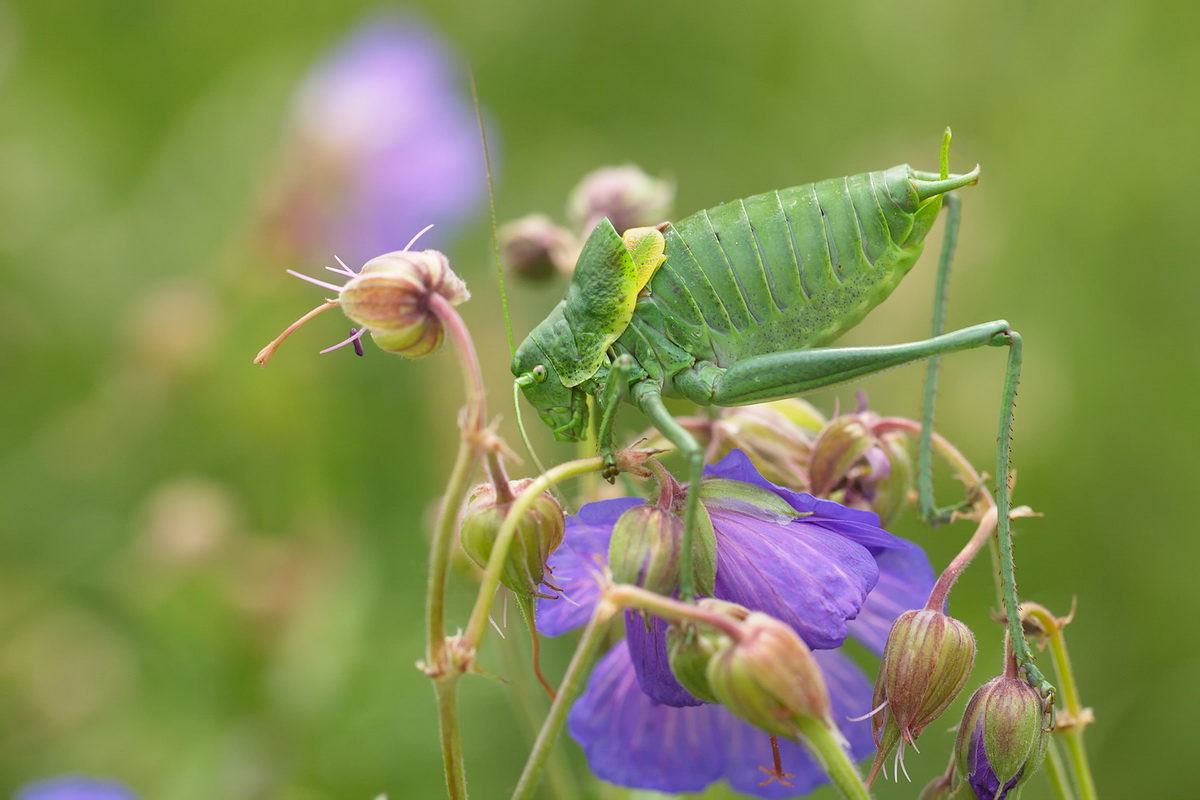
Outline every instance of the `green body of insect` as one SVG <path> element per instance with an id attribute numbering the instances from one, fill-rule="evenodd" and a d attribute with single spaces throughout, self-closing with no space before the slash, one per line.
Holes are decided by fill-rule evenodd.
<path id="1" fill-rule="evenodd" d="M 1010 347 L 996 475 L 1008 476 L 1008 440 L 1020 358 L 1020 337 L 1002 320 L 942 334 L 940 307 L 935 310 L 934 334 L 930 339 L 892 346 L 844 348 L 826 347 L 884 300 L 914 265 L 948 192 L 977 182 L 979 167 L 961 176 L 947 173 L 948 134 L 943 144 L 941 173 L 921 172 L 905 166 L 764 193 L 708 209 L 676 223 L 619 233 L 604 219 L 585 242 L 567 296 L 518 348 L 511 367 L 525 396 L 560 441 L 579 441 L 587 432 L 589 394 L 595 398 L 600 450 L 612 464 L 615 410 L 626 400 L 642 410 L 688 461 L 689 479 L 697 483 L 703 472 L 702 448 L 668 413 L 662 397 L 681 397 L 702 405 L 734 406 L 762 402 L 842 384 L 896 366 L 928 358 L 932 364 L 921 456 L 923 510 L 934 516 L 929 478 L 933 367 L 938 355 L 985 346 Z M 1048 695 L 1052 690 L 1033 664 L 1027 645 L 1017 654 L 1031 682 Z M 942 299 L 957 218 L 949 222 L 939 277 L 939 304 Z M 681 594 L 688 596 L 712 576 L 692 576 L 689 564 L 681 564 Z M 1014 582 L 1005 587 L 1012 635 L 1021 643 Z M 1008 537 L 1008 490 L 997 491 L 1002 541 Z M 685 513 L 685 534 L 690 536 L 696 520 L 698 492 L 690 492 Z M 683 546 L 682 557 L 690 563 L 690 545 Z"/>
<path id="2" fill-rule="evenodd" d="M 617 323 L 582 305 L 578 298 L 611 294 L 592 288 L 606 277 L 629 271 L 620 264 L 637 258 L 607 221 L 600 222 L 584 246 L 567 297 L 518 349 L 513 365 L 515 376 L 530 375 L 522 384 L 526 396 L 562 441 L 578 441 L 586 431 L 586 394 L 598 394 L 619 355 L 628 354 L 634 362 L 626 380 L 633 389 L 649 380 L 665 396 L 680 396 L 704 405 L 743 405 L 798 393 L 812 387 L 783 387 L 772 365 L 758 361 L 764 356 L 824 346 L 857 323 L 889 295 L 919 256 L 927 233 L 941 207 L 941 193 L 974 182 L 978 171 L 945 179 L 903 167 L 765 193 L 703 211 L 664 229 L 635 229 L 646 237 L 661 236 L 666 258 L 636 300 L 632 316 Z M 610 339 L 598 353 L 592 342 L 600 330 Z"/>

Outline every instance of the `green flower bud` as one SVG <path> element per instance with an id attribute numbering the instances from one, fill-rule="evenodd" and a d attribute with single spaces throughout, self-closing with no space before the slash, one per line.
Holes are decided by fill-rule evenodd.
<path id="1" fill-rule="evenodd" d="M 837 731 L 831 716 L 830 701 L 821 671 L 810 650 L 790 626 L 763 613 L 751 611 L 744 623 L 744 637 L 731 647 L 715 654 L 709 661 L 706 676 L 714 697 L 736 715 L 771 734 L 795 739 L 799 735 L 795 720 L 800 717 L 815 718 L 832 731 Z"/>
<path id="2" fill-rule="evenodd" d="M 546 215 L 532 214 L 502 225 L 498 234 L 503 264 L 519 277 L 532 281 L 544 281 L 560 271 L 569 274 L 572 270 L 579 246 L 574 236 L 568 231 L 556 225 Z"/>
<path id="3" fill-rule="evenodd" d="M 751 460 L 762 476 L 773 483 L 798 491 L 806 491 L 809 487 L 807 467 L 816 433 L 825 425 L 825 419 L 809 403 L 797 397 L 783 400 L 723 410 L 712 426 L 712 440 L 709 461 L 717 461 L 734 449 L 742 450 Z"/>
<path id="4" fill-rule="evenodd" d="M 865 410 L 839 416 L 823 428 L 813 445 L 809 469 L 812 493 L 854 507 L 873 511 L 880 516 L 882 525 L 887 525 L 907 500 L 913 483 L 913 466 L 905 435 L 896 431 L 874 432 L 880 417 Z"/>
<path id="5" fill-rule="evenodd" d="M 958 780 L 967 782 L 978 797 L 1002 800 L 1040 766 L 1048 744 L 1046 730 L 1048 719 L 1037 691 L 1021 678 L 999 676 L 978 689 L 968 702 L 957 735 L 955 754 Z"/>
<path id="6" fill-rule="evenodd" d="M 470 298 L 465 283 L 450 269 L 448 259 L 437 250 L 391 252 L 368 261 L 360 272 L 343 287 L 339 296 L 340 305 L 347 316 L 369 330 L 373 339 L 381 349 L 411 358 L 420 358 L 436 351 L 444 339 L 444 326 L 437 314 L 430 309 L 429 299 L 432 294 L 440 294 L 452 305 L 457 305 Z"/>
<path id="7" fill-rule="evenodd" d="M 650 504 L 630 508 L 620 516 L 614 526 L 609 548 L 609 566 L 614 583 L 633 584 L 659 594 L 671 595 L 679 581 L 679 564 L 683 532 L 683 520 L 673 512 Z"/>
<path id="8" fill-rule="evenodd" d="M 725 633 L 709 626 L 697 623 L 673 623 L 667 628 L 666 637 L 669 664 L 672 672 L 680 684 L 696 698 L 709 703 L 718 703 L 707 678 L 707 667 L 713 656 L 733 646 L 733 640 Z M 750 613 L 744 606 L 713 598 L 702 598 L 697 602 L 698 607 L 730 617 L 743 622 Z"/>
<path id="9" fill-rule="evenodd" d="M 630 228 L 656 225 L 669 217 L 675 191 L 674 182 L 651 177 L 635 165 L 599 168 L 585 175 L 569 198 L 567 212 L 569 221 L 580 231 L 589 231 L 603 218 L 607 217 L 619 234 Z"/>
<path id="10" fill-rule="evenodd" d="M 906 611 L 893 624 L 884 649 L 874 692 L 872 707 L 885 707 L 872 718 L 873 735 L 881 750 L 888 752 L 901 741 L 911 745 L 927 725 L 939 716 L 960 693 L 971 671 L 976 650 L 973 634 L 965 624 L 935 610 L 924 609 Z"/>
<path id="11" fill-rule="evenodd" d="M 547 559 L 562 541 L 565 530 L 565 519 L 561 507 L 549 492 L 543 492 L 533 503 L 518 522 L 500 578 L 502 584 L 519 595 L 546 597 L 539 589 L 544 577 Z M 511 505 L 511 500 L 497 501 L 496 488 L 491 482 L 475 487 L 470 495 L 460 528 L 460 540 L 464 551 L 480 568 L 486 568 L 497 536 Z M 533 482 L 531 478 L 510 482 L 511 497 L 515 497 Z"/>

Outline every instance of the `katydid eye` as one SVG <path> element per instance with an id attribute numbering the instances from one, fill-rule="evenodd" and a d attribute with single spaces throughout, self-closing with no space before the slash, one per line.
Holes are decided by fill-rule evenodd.
<path id="1" fill-rule="evenodd" d="M 541 383 L 545 381 L 548 373 L 545 366 L 540 364 L 533 367 L 532 374 L 536 383 Z"/>

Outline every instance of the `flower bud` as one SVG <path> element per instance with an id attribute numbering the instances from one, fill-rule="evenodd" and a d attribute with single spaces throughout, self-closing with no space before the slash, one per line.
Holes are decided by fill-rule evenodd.
<path id="1" fill-rule="evenodd" d="M 795 739 L 798 735 L 797 717 L 815 718 L 830 729 L 836 731 L 831 715 L 830 701 L 821 671 L 810 650 L 790 626 L 763 613 L 751 612 L 744 621 L 744 637 L 729 648 L 716 654 L 710 659 L 706 675 L 714 697 L 736 715 L 771 734 Z"/>
<path id="2" fill-rule="evenodd" d="M 381 349 L 411 358 L 420 358 L 437 350 L 444 337 L 444 327 L 438 315 L 430 309 L 429 299 L 432 294 L 440 294 L 452 305 L 457 305 L 470 298 L 465 284 L 450 268 L 446 256 L 437 250 L 397 251 L 374 258 L 366 263 L 360 273 L 343 287 L 339 297 L 340 305 L 347 316 L 369 330 L 375 342 Z"/>
<path id="3" fill-rule="evenodd" d="M 570 221 L 578 230 L 589 231 L 603 218 L 607 217 L 619 234 L 633 227 L 656 225 L 669 217 L 676 187 L 672 181 L 653 178 L 633 164 L 614 167 L 603 167 L 588 173 L 572 192 L 568 202 L 567 214 Z"/>
<path id="4" fill-rule="evenodd" d="M 518 594 L 526 596 L 544 596 L 539 589 L 544 577 L 547 559 L 562 541 L 565 530 L 565 519 L 561 507 L 549 492 L 543 492 L 533 503 L 518 522 L 500 578 L 502 584 Z M 511 500 L 497 501 L 496 488 L 491 482 L 476 487 L 470 495 L 460 528 L 460 540 L 464 551 L 480 568 L 486 568 L 497 536 L 511 505 Z M 532 482 L 532 478 L 510 482 L 512 496 L 517 496 Z"/>
<path id="5" fill-rule="evenodd" d="M 763 477 L 775 484 L 799 491 L 809 489 L 807 468 L 814 438 L 826 421 L 811 405 L 798 397 L 784 400 L 724 410 L 712 426 L 713 443 L 710 447 L 710 460 L 717 460 L 735 449 L 745 452 Z"/>
<path id="6" fill-rule="evenodd" d="M 942 713 L 961 691 L 971 671 L 976 650 L 973 634 L 966 625 L 938 611 L 923 609 L 904 612 L 893 624 L 884 649 L 874 692 L 872 707 L 887 706 L 872 718 L 873 735 L 881 750 L 890 751 L 900 740 L 911 745 L 926 726 Z"/>
<path id="7" fill-rule="evenodd" d="M 518 276 L 531 281 L 543 281 L 558 272 L 570 273 L 573 268 L 575 250 L 578 246 L 573 235 L 568 231 L 556 225 L 546 215 L 532 214 L 502 225 L 498 233 L 502 263 Z"/>
<path id="8" fill-rule="evenodd" d="M 693 622 L 688 624 L 674 623 L 667 628 L 666 641 L 670 668 L 677 681 L 696 698 L 709 703 L 718 703 L 706 676 L 708 665 L 713 656 L 733 646 L 733 640 L 726 633 L 707 625 Z M 744 606 L 713 598 L 700 598 L 697 607 L 743 622 L 750 613 Z"/>
<path id="9" fill-rule="evenodd" d="M 620 516 L 614 526 L 609 548 L 609 565 L 614 583 L 633 584 L 659 594 L 671 595 L 679 581 L 679 568 L 683 531 L 683 520 L 671 511 L 649 504 L 629 508 Z"/>
<path id="10" fill-rule="evenodd" d="M 885 526 L 906 502 L 913 481 L 913 469 L 904 434 L 894 431 L 875 434 L 874 427 L 880 419 L 873 412 L 862 411 L 837 417 L 823 428 L 813 445 L 809 469 L 812 493 L 852 507 L 875 511 Z"/>
<path id="11" fill-rule="evenodd" d="M 999 676 L 978 689 L 968 702 L 957 736 L 955 751 L 958 779 L 966 781 L 980 800 L 1002 800 L 1040 766 L 1047 747 L 1046 725 L 1048 721 L 1038 692 L 1021 678 Z"/>

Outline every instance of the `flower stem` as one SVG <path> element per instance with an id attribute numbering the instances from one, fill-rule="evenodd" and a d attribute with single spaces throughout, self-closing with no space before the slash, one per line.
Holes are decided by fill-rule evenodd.
<path id="1" fill-rule="evenodd" d="M 1051 739 L 1047 752 L 1046 758 L 1043 765 L 1048 774 L 1048 778 L 1054 790 L 1055 795 L 1061 800 L 1076 800 L 1075 795 L 1067 778 L 1066 770 L 1058 746 L 1058 742 Z"/>
<path id="2" fill-rule="evenodd" d="M 1080 800 L 1096 800 L 1097 793 L 1083 739 L 1085 729 L 1092 720 L 1091 710 L 1083 707 L 1067 649 L 1063 630 L 1070 617 L 1060 620 L 1043 607 L 1034 603 L 1022 604 L 1022 614 L 1032 617 L 1047 634 L 1051 656 L 1061 689 L 1064 708 L 1054 732 L 1064 740 L 1075 777 Z"/>
<path id="3" fill-rule="evenodd" d="M 457 683 L 461 673 L 449 672 L 435 678 L 433 683 L 437 700 L 439 727 L 448 800 L 466 800 L 467 796 L 465 773 L 457 715 Z"/>
<path id="4" fill-rule="evenodd" d="M 481 369 L 472 339 L 461 317 L 444 297 L 435 292 L 428 296 L 429 306 L 445 326 L 458 352 L 466 390 L 466 405 L 460 422 L 461 438 L 455 462 L 448 480 L 431 545 L 426 600 L 427 649 L 423 669 L 434 682 L 446 786 L 450 800 L 465 800 L 467 796 L 465 774 L 457 712 L 457 682 L 464 668 L 457 655 L 450 653 L 446 645 L 445 626 L 445 591 L 455 524 L 461 504 L 469 486 L 470 475 L 480 454 L 486 408 Z"/>
<path id="5" fill-rule="evenodd" d="M 693 603 L 685 603 L 632 585 L 614 584 L 605 588 L 604 595 L 605 599 L 623 609 L 636 609 L 649 612 L 672 622 L 698 622 L 714 628 L 729 636 L 736 642 L 745 638 L 741 624 L 729 617 L 704 609 Z"/>
<path id="6" fill-rule="evenodd" d="M 598 650 L 609 622 L 618 609 L 616 605 L 606 600 L 601 600 L 588 623 L 564 676 L 555 699 L 539 733 L 511 800 L 528 800 L 536 789 L 544 766 L 565 721 L 569 709 L 582 687 Z"/>
<path id="7" fill-rule="evenodd" d="M 799 715 L 793 719 L 801 733 L 801 741 L 830 778 L 835 787 L 843 797 L 855 800 L 870 800 L 870 796 L 856 767 L 843 747 L 839 738 L 819 718 Z"/>

